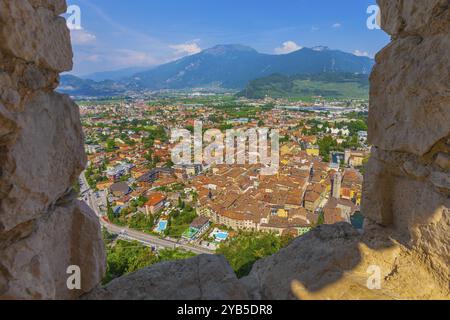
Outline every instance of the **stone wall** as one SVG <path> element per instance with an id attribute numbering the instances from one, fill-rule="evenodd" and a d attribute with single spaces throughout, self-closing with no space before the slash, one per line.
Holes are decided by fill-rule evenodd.
<path id="1" fill-rule="evenodd" d="M 361 235 L 346 223 L 320 227 L 300 238 L 277 254 L 257 262 L 249 275 L 238 282 L 232 274 L 207 279 L 208 286 L 235 287 L 233 291 L 224 290 L 220 298 L 225 299 L 240 296 L 252 299 L 450 299 L 449 280 L 450 253 L 449 234 L 450 83 L 450 32 L 449 27 L 450 1 L 385 0 L 380 2 L 383 28 L 394 37 L 392 42 L 376 56 L 377 63 L 371 78 L 370 124 L 369 135 L 374 148 L 365 178 L 363 212 L 366 217 L 365 230 Z M 120 278 L 104 288 L 95 289 L 86 299 L 141 299 L 152 298 L 158 293 L 170 298 L 175 285 L 185 287 L 181 282 L 165 284 L 162 288 L 145 275 L 157 271 L 162 267 L 155 266 L 133 275 Z M 147 290 L 144 295 L 131 284 L 137 280 Z M 183 294 L 180 298 L 199 297 L 194 286 L 190 294 Z M 379 283 L 374 285 L 372 276 L 378 277 Z M 192 277 L 198 273 L 184 269 Z M 189 263 L 203 260 L 201 257 L 192 259 Z M 124 297 L 119 288 L 127 291 Z M 224 267 L 221 272 L 231 272 Z M 208 299 L 208 295 L 200 297 Z"/>
<path id="2" fill-rule="evenodd" d="M 363 209 L 366 219 L 364 232 L 360 234 L 347 223 L 320 227 L 303 236 L 277 254 L 257 262 L 248 276 L 239 280 L 233 292 L 225 291 L 221 298 L 241 296 L 256 299 L 449 299 L 449 235 L 450 82 L 450 18 L 449 0 L 380 0 L 383 29 L 392 35 L 392 42 L 377 55 L 375 68 L 371 77 L 369 136 L 374 148 L 365 178 Z M 181 283 L 174 283 L 164 288 L 150 289 L 155 286 L 143 275 L 158 271 L 161 267 L 155 266 L 134 275 L 122 277 L 104 288 L 94 290 L 86 299 L 110 299 L 125 298 L 120 289 L 126 288 L 126 298 L 150 299 L 157 292 L 168 298 L 174 286 L 185 286 Z M 146 289 L 145 296 L 131 284 L 137 277 Z M 235 276 L 222 277 L 225 281 L 216 283 L 225 287 L 236 282 Z M 192 289 L 192 296 L 198 297 Z"/>
<path id="3" fill-rule="evenodd" d="M 90 210 L 76 200 L 72 187 L 85 166 L 86 159 L 78 107 L 68 97 L 54 92 L 57 86 L 60 72 L 72 70 L 72 53 L 69 31 L 61 14 L 66 11 L 65 0 L 0 0 L 0 298 L 35 299 L 75 298 L 97 285 L 105 271 L 105 256 L 98 220 Z M 77 265 L 81 268 L 82 290 L 69 291 L 66 286 L 67 268 L 72 265 Z"/>
<path id="4" fill-rule="evenodd" d="M 59 73 L 72 69 L 72 55 L 69 34 L 64 19 L 58 16 L 66 10 L 65 0 L 0 0 L 0 299 L 75 299 L 83 295 L 83 299 L 410 299 L 449 298 L 449 245 L 450 71 L 450 8 L 450 0 L 380 0 L 383 27 L 392 37 L 392 42 L 376 56 L 377 63 L 371 77 L 369 133 L 374 149 L 365 178 L 363 212 L 367 218 L 363 235 L 345 223 L 320 227 L 295 241 L 280 253 L 257 262 L 248 277 L 237 279 L 223 256 L 199 256 L 188 260 L 159 264 L 115 280 L 105 287 L 98 286 L 105 269 L 105 254 L 98 221 L 89 208 L 76 200 L 71 188 L 86 163 L 78 108 L 68 97 L 55 93 Z M 71 265 L 81 266 L 82 290 L 68 291 L 66 268 Z M 377 276 L 379 286 L 371 287 L 371 275 Z"/>

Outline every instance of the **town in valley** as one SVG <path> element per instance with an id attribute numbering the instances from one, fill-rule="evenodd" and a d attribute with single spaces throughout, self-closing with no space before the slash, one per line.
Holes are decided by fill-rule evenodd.
<path id="1" fill-rule="evenodd" d="M 356 229 L 362 229 L 363 219 L 360 211 L 364 166 L 369 157 L 370 149 L 367 140 L 367 100 L 325 100 L 318 97 L 310 101 L 292 101 L 285 99 L 253 99 L 240 98 L 228 93 L 220 94 L 193 92 L 145 98 L 140 97 L 79 101 L 85 136 L 88 165 L 77 186 L 81 197 L 97 214 L 111 243 L 135 243 L 152 252 L 153 262 L 160 261 L 160 253 L 168 255 L 168 259 L 189 257 L 198 254 L 222 253 L 229 259 L 238 252 L 240 246 L 252 247 L 252 254 L 260 248 L 262 256 L 242 258 L 250 261 L 273 253 L 297 238 L 322 225 L 343 222 L 351 223 Z M 278 130 L 280 134 L 280 168 L 274 175 L 261 175 L 261 165 L 250 164 L 238 165 L 197 163 L 182 165 L 173 164 L 171 155 L 176 142 L 171 139 L 171 130 L 184 128 L 193 131 L 195 121 L 202 121 L 204 129 L 239 130 L 264 127 Z M 245 274 L 247 267 L 243 261 L 232 264 L 237 273 Z"/>

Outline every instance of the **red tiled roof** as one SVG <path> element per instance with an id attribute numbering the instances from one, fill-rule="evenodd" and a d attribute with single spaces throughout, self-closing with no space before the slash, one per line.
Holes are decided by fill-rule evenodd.
<path id="1" fill-rule="evenodd" d="M 166 199 L 166 197 L 164 194 L 160 193 L 153 193 L 148 196 L 148 200 L 145 205 L 148 206 L 154 206 L 158 205 L 158 204 Z"/>
<path id="2" fill-rule="evenodd" d="M 337 208 L 325 208 L 324 211 L 324 223 L 327 224 L 334 224 L 336 223 L 345 221 L 345 220 L 341 215 L 341 209 Z"/>

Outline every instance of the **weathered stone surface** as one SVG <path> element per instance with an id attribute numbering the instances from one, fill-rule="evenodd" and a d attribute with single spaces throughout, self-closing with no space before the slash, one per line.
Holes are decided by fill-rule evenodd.
<path id="1" fill-rule="evenodd" d="M 439 190 L 444 193 L 446 193 L 450 195 L 450 172 L 433 172 L 431 175 L 430 179 L 433 185 Z"/>
<path id="2" fill-rule="evenodd" d="M 423 155 L 429 151 L 436 142 L 450 135 L 450 93 L 449 89 L 450 77 L 449 69 L 450 61 L 450 33 L 443 33 L 423 39 L 415 37 L 408 37 L 394 41 L 377 55 L 377 62 L 371 76 L 369 127 L 369 142 L 383 150 L 407 152 L 418 155 Z"/>
<path id="3" fill-rule="evenodd" d="M 85 299 L 100 300 L 221 300 L 243 300 L 248 298 L 244 287 L 239 283 L 237 278 L 230 266 L 223 256 L 201 255 L 188 260 L 168 262 L 161 263 L 120 278 L 113 281 L 105 287 L 96 289 L 91 293 L 84 297 Z"/>
<path id="4" fill-rule="evenodd" d="M 344 223 L 331 226 L 323 226 L 299 239 L 278 254 L 256 263 L 249 276 L 241 280 L 246 285 L 251 299 L 300 299 L 304 300 L 349 299 L 423 299 L 448 297 L 448 291 L 437 285 L 435 280 L 428 274 L 428 270 L 417 263 L 414 256 L 403 246 L 383 236 L 384 231 L 377 227 L 367 230 L 365 235 L 360 235 L 349 225 Z M 379 269 L 380 287 L 376 286 L 377 282 L 372 281 Z M 411 269 L 411 263 L 416 267 Z M 421 286 L 416 285 L 421 282 Z"/>
<path id="5" fill-rule="evenodd" d="M 426 179 L 430 174 L 430 172 L 426 167 L 419 164 L 413 161 L 408 161 L 403 164 L 403 168 L 406 173 L 411 176 L 418 179 Z"/>
<path id="6" fill-rule="evenodd" d="M 5 52 L 10 55 L 52 70 L 60 72 L 64 71 L 68 71 L 72 69 L 72 52 L 70 40 L 70 34 L 64 18 L 59 16 L 58 11 L 64 10 L 60 1 L 39 1 L 17 0 L 13 1 L 7 0 L 0 0 L 0 50 Z M 37 8 L 32 7 L 33 3 Z"/>
<path id="7" fill-rule="evenodd" d="M 448 154 L 442 153 L 437 154 L 436 163 L 441 169 L 448 171 L 450 171 L 450 155 Z"/>
<path id="8" fill-rule="evenodd" d="M 448 32 L 450 28 L 450 0 L 400 0 L 396 1 L 388 0 L 378 0 L 382 14 L 382 28 L 388 33 L 394 36 L 425 35 L 430 35 L 442 32 Z"/>
<path id="9" fill-rule="evenodd" d="M 19 94 L 17 91 L 17 87 L 14 85 L 10 75 L 5 72 L 0 71 L 0 101 L 4 103 L 12 106 L 16 106 L 20 103 L 21 99 Z M 1 62 L 0 65 L 1 67 Z"/>
<path id="10" fill-rule="evenodd" d="M 434 285 L 448 291 L 448 281 L 450 273 L 449 212 L 450 207 L 448 163 L 450 127 L 450 57 L 448 53 L 450 49 L 450 0 L 430 0 L 422 1 L 400 0 L 395 1 L 379 0 L 382 14 L 383 28 L 393 36 L 393 41 L 376 56 L 377 63 L 371 76 L 371 86 L 369 120 L 369 139 L 375 146 L 365 175 L 362 208 L 363 214 L 371 221 L 384 225 L 392 231 L 390 236 L 401 244 L 414 259 L 411 263 L 415 268 L 424 267 L 433 278 Z"/>
<path id="11" fill-rule="evenodd" d="M 2 176 L 0 180 L 0 191 L 3 196 L 0 200 L 0 230 L 7 231 L 22 223 L 38 217 L 51 204 L 63 195 L 73 184 L 85 166 L 86 160 L 83 144 L 84 142 L 78 108 L 67 96 L 54 93 L 46 94 L 41 92 L 27 105 L 22 113 L 8 113 L 4 108 L 0 108 L 0 128 L 11 128 L 0 134 L 13 134 L 17 136 L 14 144 L 6 147 L 2 154 Z"/>
<path id="12" fill-rule="evenodd" d="M 393 213 L 392 209 L 394 177 L 388 171 L 388 166 L 383 162 L 373 156 L 369 160 L 369 161 L 366 167 L 366 173 L 364 177 L 363 190 L 364 202 L 363 200 L 361 210 L 364 214 L 364 216 L 381 225 L 388 226 L 393 223 Z"/>
<path id="13" fill-rule="evenodd" d="M 58 86 L 58 72 L 72 68 L 72 54 L 69 33 L 63 18 L 58 16 L 66 10 L 65 0 L 0 0 L 0 299 L 74 299 L 89 291 L 99 283 L 105 271 L 105 253 L 98 220 L 88 207 L 77 201 L 71 195 L 71 188 L 85 165 L 84 142 L 78 108 L 68 97 L 52 92 Z M 81 290 L 69 291 L 66 284 L 67 268 L 76 264 L 81 270 Z"/>
<path id="14" fill-rule="evenodd" d="M 10 112 L 0 103 L 0 146 L 4 145 L 12 139 L 14 134 L 18 129 L 17 124 L 12 113 Z"/>
<path id="15" fill-rule="evenodd" d="M 436 208 L 434 214 L 428 223 L 419 224 L 414 228 L 411 229 L 411 241 L 413 244 L 414 252 L 421 262 L 425 263 L 430 273 L 440 285 L 443 288 L 449 289 L 450 269 L 450 240 L 449 236 L 450 230 L 450 213 L 449 204 L 447 198 L 447 204 L 440 207 Z M 447 299 L 450 299 L 450 295 L 447 293 Z"/>
<path id="16" fill-rule="evenodd" d="M 105 270 L 105 254 L 99 222 L 90 209 L 80 202 L 69 201 L 66 205 L 57 206 L 43 218 L 34 222 L 34 229 L 31 235 L 10 245 L 0 252 L 0 299 L 73 299 L 84 293 L 88 292 L 100 282 Z M 81 290 L 68 290 L 66 282 L 69 276 L 67 272 L 68 267 L 74 265 L 79 266 L 81 271 Z"/>
<path id="17" fill-rule="evenodd" d="M 380 154 L 380 151 L 374 153 L 368 164 L 364 185 L 364 199 L 361 210 L 367 218 L 379 224 L 393 228 L 395 232 L 395 238 L 409 248 L 426 248 L 421 255 L 423 261 L 427 260 L 429 265 L 435 265 L 429 273 L 434 273 L 442 280 L 448 278 L 449 243 L 447 235 L 450 231 L 448 212 L 450 202 L 442 187 L 440 188 L 435 184 L 443 185 L 447 174 L 439 172 L 432 172 L 426 179 L 418 174 L 412 175 L 407 169 L 404 175 L 396 168 L 402 165 L 393 160 L 397 157 L 383 157 L 382 161 L 376 156 Z M 404 167 L 411 162 L 404 162 Z"/>
<path id="18" fill-rule="evenodd" d="M 425 261 L 430 268 L 430 274 L 432 274 L 443 283 L 448 283 L 448 279 L 450 262 L 450 257 L 449 253 L 450 243 L 448 235 L 450 232 L 449 214 L 450 202 L 449 198 L 435 189 L 432 184 L 419 181 L 412 180 L 408 178 L 396 178 L 392 189 L 394 202 L 392 202 L 393 222 L 393 226 L 396 232 L 396 238 L 406 246 L 414 249 L 417 255 L 421 256 L 422 261 Z"/>

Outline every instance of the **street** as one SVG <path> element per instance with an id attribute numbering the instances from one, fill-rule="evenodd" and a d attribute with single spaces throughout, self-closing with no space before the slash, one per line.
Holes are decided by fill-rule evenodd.
<path id="1" fill-rule="evenodd" d="M 172 249 L 179 248 L 192 252 L 196 254 L 214 254 L 214 252 L 205 248 L 196 247 L 189 245 L 180 244 L 176 242 L 164 239 L 163 239 L 127 228 L 118 227 L 105 221 L 104 219 L 100 219 L 102 226 L 106 228 L 110 233 L 117 234 L 124 239 L 133 241 L 137 241 L 145 245 L 158 248 L 168 248 Z"/>
<path id="2" fill-rule="evenodd" d="M 122 239 L 134 241 L 137 241 L 147 246 L 158 249 L 165 248 L 173 249 L 178 248 L 197 254 L 214 254 L 214 251 L 202 247 L 179 243 L 171 240 L 164 239 L 141 232 L 124 227 L 120 227 L 110 223 L 103 216 L 98 204 L 97 199 L 87 182 L 83 171 L 80 177 L 80 189 L 84 191 L 81 197 L 96 214 L 100 221 L 101 226 L 105 228 L 110 233 L 119 235 Z"/>

